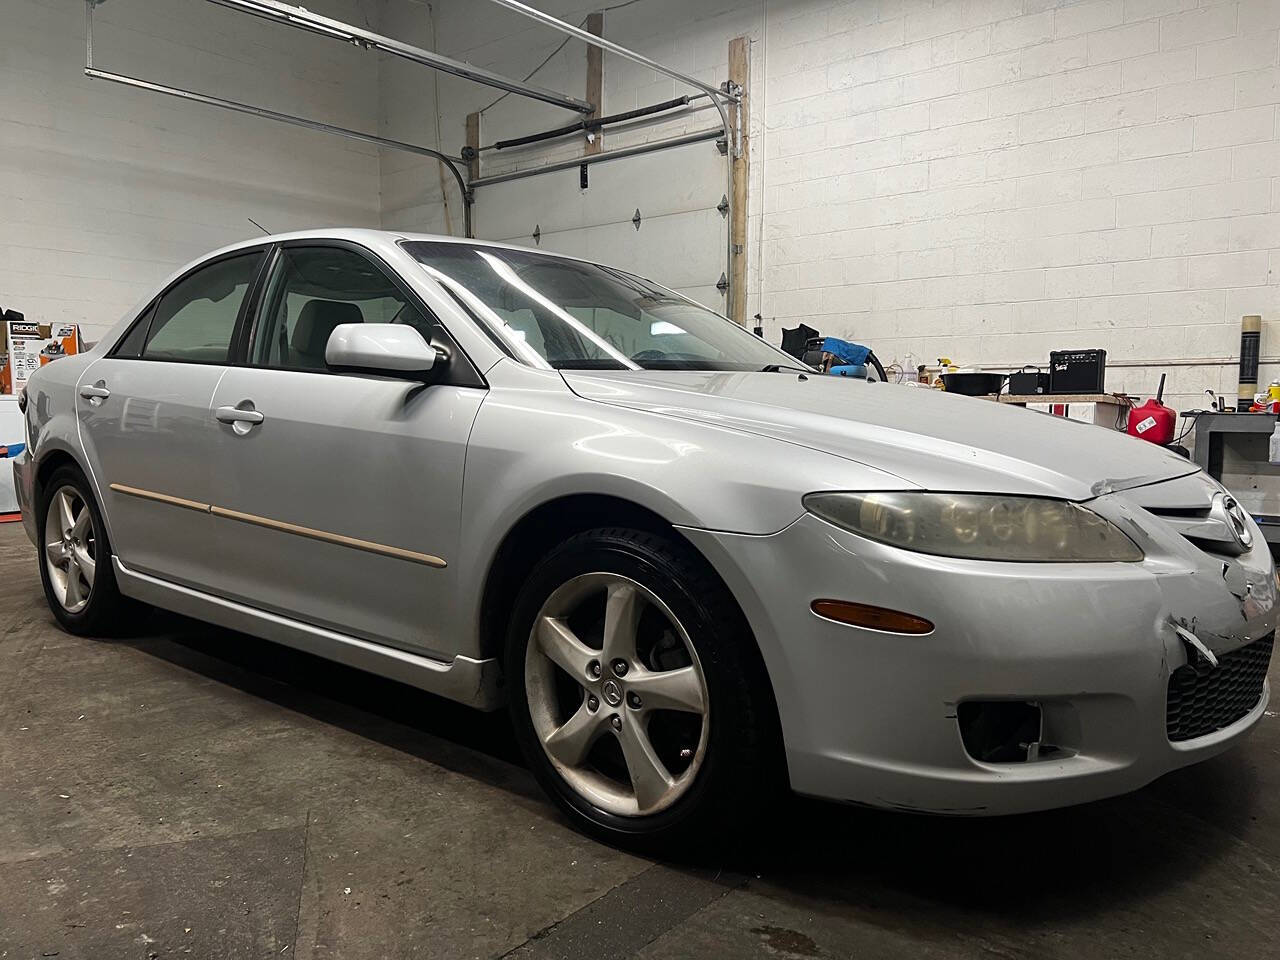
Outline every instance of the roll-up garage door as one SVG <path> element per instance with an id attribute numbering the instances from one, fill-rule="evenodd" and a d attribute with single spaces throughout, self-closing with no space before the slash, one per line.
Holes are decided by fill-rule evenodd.
<path id="1" fill-rule="evenodd" d="M 579 167 L 485 186 L 476 191 L 475 232 L 478 238 L 502 241 L 575 256 L 615 266 L 659 282 L 722 314 L 726 311 L 725 295 L 716 286 L 725 270 L 726 219 L 719 207 L 725 193 L 725 158 L 713 140 L 591 165 L 588 169 L 589 187 L 581 190 Z"/>

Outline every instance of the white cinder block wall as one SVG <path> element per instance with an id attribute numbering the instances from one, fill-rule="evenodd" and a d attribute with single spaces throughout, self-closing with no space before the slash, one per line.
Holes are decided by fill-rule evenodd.
<path id="1" fill-rule="evenodd" d="M 1280 1 L 1268 0 L 1197 4 L 1194 0 L 1097 0 L 1085 3 L 1019 0 L 853 0 L 772 7 L 767 43 L 763 307 L 786 324 L 799 319 L 870 342 L 885 359 L 952 357 L 963 363 L 1015 365 L 1043 361 L 1054 347 L 1103 347 L 1109 352 L 1108 388 L 1147 394 L 1165 371 L 1178 406 L 1196 406 L 1205 387 L 1235 395 L 1236 369 L 1201 359 L 1237 356 L 1240 315 L 1259 312 L 1266 320 L 1263 354 L 1280 358 L 1280 142 L 1277 125 Z"/>
<path id="2" fill-rule="evenodd" d="M 1196 0 L 802 0 L 759 3 L 641 1 L 606 14 L 606 35 L 715 83 L 724 79 L 727 40 L 740 33 L 752 37 L 753 153 L 750 312 L 763 311 L 769 338 L 798 321 L 872 344 L 887 361 L 949 356 L 961 363 L 1009 367 L 1046 361 L 1050 349 L 1100 346 L 1109 352 L 1108 388 L 1148 394 L 1164 371 L 1175 406 L 1198 406 L 1206 387 L 1234 396 L 1240 315 L 1257 312 L 1265 317 L 1263 378 L 1280 375 L 1280 49 L 1279 0 L 1197 4 Z M 519 77 L 542 61 L 560 38 L 474 0 L 438 0 L 435 11 L 439 49 Z M 667 81 L 605 55 L 606 111 L 622 110 L 673 95 Z M 447 78 L 440 80 L 443 142 L 456 151 L 465 114 L 492 100 L 491 92 Z M 398 184 L 384 222 L 439 228 L 428 176 Z M 526 132 L 563 122 L 564 113 L 511 97 L 485 115 L 490 133 Z M 583 48 L 574 42 L 540 71 L 534 81 L 579 94 L 585 85 Z M 588 7 L 546 0 L 539 6 L 577 24 Z M 546 195 L 532 179 L 523 197 L 533 223 Z M 389 6 L 421 28 L 422 6 L 389 0 Z M 433 90 L 424 86 L 407 112 L 422 111 Z M 548 149 L 521 162 L 562 155 Z"/>
<path id="3" fill-rule="evenodd" d="M 85 5 L 75 0 L 4 0 L 0 5 L 0 303 L 41 321 L 79 321 L 93 340 L 176 267 L 218 246 L 257 234 L 247 216 L 276 231 L 328 224 L 378 225 L 379 219 L 379 156 L 371 146 L 83 77 Z M 377 59 L 346 45 L 240 15 L 199 0 L 115 0 L 98 10 L 94 60 L 100 67 L 361 129 L 376 130 Z M 356 0 L 309 3 L 321 13 L 363 21 Z"/>
<path id="4" fill-rule="evenodd" d="M 1280 0 L 1104 0 L 1060 4 L 1049 0 L 615 0 L 606 14 L 606 35 L 715 84 L 725 79 L 729 38 L 751 37 L 753 151 L 749 312 L 763 311 L 770 340 L 798 321 L 872 344 L 886 360 L 952 358 L 988 366 L 1043 362 L 1051 348 L 1101 346 L 1109 352 L 1109 387 L 1147 394 L 1163 370 L 1178 406 L 1197 406 L 1205 386 L 1233 395 L 1240 315 L 1265 316 L 1263 379 L 1280 374 Z M 461 232 L 460 198 L 430 161 L 82 78 L 83 7 L 73 0 L 8 0 L 0 12 L 0 301 L 46 320 L 80 319 L 94 336 L 174 266 L 214 246 L 252 234 L 246 215 L 276 231 L 331 222 Z M 497 95 L 485 88 L 192 0 L 118 0 L 100 10 L 99 64 L 456 152 L 463 141 L 463 117 Z M 560 43 L 560 36 L 479 0 L 329 0 L 315 8 L 519 77 L 534 68 Z M 623 110 L 680 93 L 672 82 L 606 54 L 604 110 Z M 485 140 L 564 122 L 564 112 L 512 96 L 486 113 Z M 533 80 L 580 95 L 585 91 L 585 48 L 572 41 Z M 553 194 L 536 179 L 503 199 L 530 223 L 540 222 Z M 607 146 L 707 123 L 706 110 L 656 131 L 612 132 Z M 541 0 L 538 6 L 577 24 L 592 7 L 578 0 Z M 524 166 L 567 154 L 563 144 L 500 160 Z M 662 256 L 652 251 L 645 268 L 663 278 Z"/>

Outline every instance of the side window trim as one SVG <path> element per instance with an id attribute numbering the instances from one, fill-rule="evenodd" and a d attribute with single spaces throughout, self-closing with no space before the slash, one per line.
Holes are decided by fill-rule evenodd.
<path id="1" fill-rule="evenodd" d="M 487 389 L 488 384 L 476 366 L 461 348 L 456 339 L 437 315 L 403 280 L 395 270 L 372 251 L 360 244 L 345 239 L 317 237 L 291 240 L 272 245 L 269 256 L 258 278 L 253 313 L 245 338 L 244 349 L 239 365 L 261 369 L 275 369 L 268 364 L 253 362 L 252 357 L 263 328 L 267 307 L 266 294 L 273 276 L 287 250 L 303 248 L 328 248 L 349 251 L 361 257 L 381 273 L 406 301 L 441 330 L 448 339 L 450 348 L 464 367 L 443 383 Z M 353 372 L 299 370 L 294 372 L 311 373 L 332 376 L 372 376 Z"/>
<path id="2" fill-rule="evenodd" d="M 144 346 L 149 335 L 151 323 L 160 302 L 160 296 L 155 296 L 139 313 L 121 336 L 117 340 L 107 355 L 108 358 L 131 359 L 140 359 L 142 346 Z M 140 327 L 143 331 L 141 340 L 136 352 L 124 353 L 124 346 Z"/>
<path id="3" fill-rule="evenodd" d="M 239 332 L 247 317 L 246 310 L 262 279 L 263 262 L 268 258 L 261 256 L 275 250 L 275 244 L 256 247 L 252 246 L 232 250 L 218 256 L 200 261 L 171 282 L 151 300 L 107 354 L 108 358 L 135 360 L 147 362 L 185 363 L 196 365 L 236 365 Z M 242 256 L 255 252 L 261 257 L 255 276 L 240 306 L 230 342 L 228 360 L 221 363 L 208 361 L 171 359 L 157 360 L 143 355 L 151 336 L 151 326 L 161 303 L 169 293 L 199 271 L 228 259 Z M 119 351 L 138 325 L 144 323 L 148 327 L 136 354 L 124 354 Z"/>
<path id="4" fill-rule="evenodd" d="M 279 260 L 281 244 L 272 243 L 263 248 L 264 256 L 246 294 L 240 313 L 237 318 L 230 351 L 229 366 L 250 366 L 254 337 L 259 324 L 258 318 L 260 313 L 267 283 L 275 264 Z"/>

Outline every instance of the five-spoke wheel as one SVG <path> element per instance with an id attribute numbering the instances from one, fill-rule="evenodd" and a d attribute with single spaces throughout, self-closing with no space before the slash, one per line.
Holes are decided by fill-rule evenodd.
<path id="1" fill-rule="evenodd" d="M 90 601 L 95 582 L 97 536 L 91 511 L 79 491 L 69 483 L 58 488 L 49 500 L 44 527 L 44 559 L 50 586 L 56 599 L 68 613 L 76 614 L 82 611 Z"/>
<path id="2" fill-rule="evenodd" d="M 112 564 L 112 550 L 102 516 L 85 475 L 73 464 L 65 464 L 54 469 L 37 489 L 36 515 L 41 579 L 49 609 L 64 628 L 75 634 L 97 636 L 110 635 L 125 625 L 125 612 L 140 613 L 146 608 L 128 602 L 119 592 Z"/>
<path id="3" fill-rule="evenodd" d="M 517 741 L 534 775 L 573 822 L 605 840 L 649 851 L 680 848 L 730 834 L 770 805 L 785 785 L 776 708 L 758 647 L 734 598 L 707 562 L 672 531 L 601 526 L 579 532 L 552 546 L 526 575 L 509 617 L 505 656 L 509 703 Z"/>
<path id="4" fill-rule="evenodd" d="M 580 575 L 564 583 L 549 596 L 534 620 L 525 656 L 525 687 L 533 726 L 549 759 L 566 782 L 586 800 L 618 816 L 648 815 L 669 807 L 690 787 L 705 757 L 709 725 L 709 694 L 700 662 L 685 627 L 659 597 L 640 583 L 621 575 L 601 572 Z"/>

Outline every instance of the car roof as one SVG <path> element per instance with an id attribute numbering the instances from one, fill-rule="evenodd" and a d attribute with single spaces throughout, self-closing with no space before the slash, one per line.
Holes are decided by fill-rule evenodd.
<path id="1" fill-rule="evenodd" d="M 233 243 L 203 255 L 195 263 L 201 262 L 236 250 L 254 248 L 271 243 L 301 240 L 345 240 L 364 245 L 375 244 L 379 242 L 422 241 L 460 244 L 518 251 L 543 256 L 588 263 L 595 263 L 584 258 L 502 242 L 416 232 L 383 230 L 370 228 L 344 227 L 310 229 L 255 237 Z"/>

